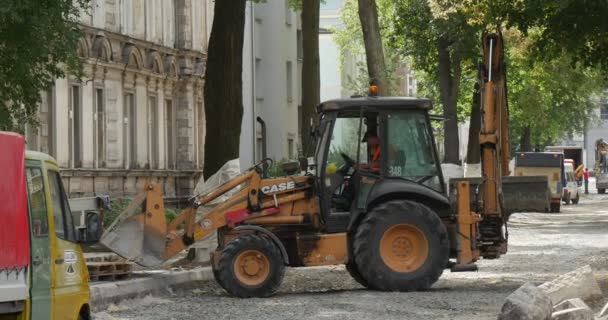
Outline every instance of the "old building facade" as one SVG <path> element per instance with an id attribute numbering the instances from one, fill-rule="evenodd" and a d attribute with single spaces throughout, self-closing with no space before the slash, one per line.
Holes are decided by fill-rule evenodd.
<path id="1" fill-rule="evenodd" d="M 202 171 L 205 120 L 203 98 L 203 79 L 209 29 L 209 0 L 91 0 L 91 9 L 81 16 L 81 24 L 84 35 L 77 50 L 84 62 L 85 77 L 81 79 L 70 77 L 56 80 L 54 86 L 42 95 L 42 102 L 39 111 L 41 125 L 38 129 L 28 128 L 26 134 L 29 148 L 51 154 L 59 162 L 66 187 L 72 196 L 83 196 L 102 193 L 118 196 L 130 196 L 141 190 L 147 178 L 163 183 L 166 196 L 189 196 Z"/>

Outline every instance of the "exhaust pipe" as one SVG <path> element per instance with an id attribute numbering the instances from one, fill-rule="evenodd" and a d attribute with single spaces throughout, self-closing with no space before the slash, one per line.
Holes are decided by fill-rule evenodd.
<path id="1" fill-rule="evenodd" d="M 264 160 L 268 158 L 267 155 L 267 151 L 266 130 L 266 126 L 265 122 L 262 118 L 258 116 L 256 119 L 258 123 L 260 123 L 261 127 L 262 141 L 262 149 L 263 169 L 263 174 L 264 178 L 268 178 L 268 165 L 267 161 Z"/>

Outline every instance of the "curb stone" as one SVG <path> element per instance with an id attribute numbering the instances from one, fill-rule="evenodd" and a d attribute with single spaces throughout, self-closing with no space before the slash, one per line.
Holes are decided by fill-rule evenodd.
<path id="1" fill-rule="evenodd" d="M 169 288 L 173 289 L 187 286 L 199 281 L 205 281 L 214 279 L 212 271 L 210 267 L 181 271 L 168 271 L 151 275 L 146 277 L 114 282 L 100 282 L 90 284 L 91 296 L 91 303 L 94 310 L 98 310 L 110 304 L 126 299 L 141 297 L 151 294 L 165 291 Z"/>

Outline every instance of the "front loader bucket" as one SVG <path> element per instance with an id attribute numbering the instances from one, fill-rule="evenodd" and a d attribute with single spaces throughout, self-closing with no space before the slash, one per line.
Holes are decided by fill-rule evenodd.
<path id="1" fill-rule="evenodd" d="M 149 267 L 160 265 L 164 261 L 163 254 L 165 250 L 166 236 L 166 223 L 163 200 L 159 185 L 152 185 L 147 182 L 147 190 L 137 195 L 129 205 L 104 232 L 101 238 L 100 242 L 105 246 L 117 254 L 142 266 Z M 141 207 L 143 207 L 143 212 L 138 212 Z"/>

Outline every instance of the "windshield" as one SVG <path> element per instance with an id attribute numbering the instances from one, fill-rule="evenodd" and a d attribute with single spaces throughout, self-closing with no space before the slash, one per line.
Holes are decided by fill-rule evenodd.
<path id="1" fill-rule="evenodd" d="M 388 162 L 387 175 L 389 176 L 406 178 L 421 183 L 438 191 L 441 192 L 442 188 L 440 180 L 440 172 L 438 169 L 438 164 L 434 150 L 432 137 L 429 130 L 428 122 L 423 112 L 400 112 L 396 111 L 388 114 L 387 121 L 388 148 L 387 153 L 387 164 Z"/>

